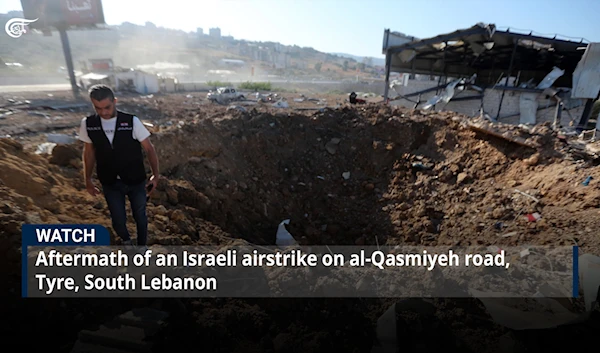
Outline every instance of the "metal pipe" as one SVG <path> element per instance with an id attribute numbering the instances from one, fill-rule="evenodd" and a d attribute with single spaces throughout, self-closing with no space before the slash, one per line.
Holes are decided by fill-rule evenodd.
<path id="1" fill-rule="evenodd" d="M 68 72 L 73 94 L 75 98 L 78 98 L 79 92 L 79 88 L 77 85 L 74 73 L 74 68 L 69 41 L 67 33 L 66 28 L 61 26 L 62 27 L 57 28 L 59 32 L 62 44 Z"/>
<path id="2" fill-rule="evenodd" d="M 587 128 L 587 126 L 592 110 L 595 100 L 591 99 L 586 99 L 586 103 L 579 123 L 577 127 L 576 126 L 576 131 L 579 133 L 585 129 Z"/>
<path id="3" fill-rule="evenodd" d="M 559 125 L 560 125 L 561 120 L 561 116 L 563 105 L 564 104 L 560 101 L 558 101 L 556 107 L 555 117 L 553 125 L 553 130 L 557 130 Z"/>
<path id="4" fill-rule="evenodd" d="M 441 84 L 442 78 L 446 78 L 446 68 L 447 68 L 445 58 L 446 60 L 447 46 L 447 42 L 444 42 L 444 50 L 442 59 L 443 67 L 442 75 L 440 76 L 439 77 L 438 84 L 438 88 L 439 88 Z M 436 96 L 439 95 L 439 90 L 436 90 Z M 436 105 L 434 105 L 433 107 L 434 111 L 436 109 Z M 445 80 L 445 85 L 446 83 L 446 79 Z"/>
<path id="5" fill-rule="evenodd" d="M 518 40 L 515 40 L 510 62 L 509 66 L 508 75 L 507 74 L 505 88 L 508 87 L 510 77 L 511 77 L 513 67 L 514 59 L 516 54 L 516 50 L 518 45 Z M 500 100 L 496 119 L 498 119 L 500 116 L 501 109 L 503 101 L 504 96 L 507 89 L 503 89 L 502 95 Z"/>
<path id="6" fill-rule="evenodd" d="M 384 102 L 386 102 L 387 104 L 389 89 L 389 79 L 391 67 L 391 55 L 394 55 L 388 51 L 386 54 L 386 72 L 385 79 L 384 98 Z"/>

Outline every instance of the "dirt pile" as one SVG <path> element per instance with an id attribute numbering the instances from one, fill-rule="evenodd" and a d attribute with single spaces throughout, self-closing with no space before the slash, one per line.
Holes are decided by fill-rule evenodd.
<path id="1" fill-rule="evenodd" d="M 537 149 L 471 130 L 455 113 L 425 113 L 374 105 L 307 112 L 260 107 L 240 111 L 211 107 L 209 116 L 201 108 L 178 110 L 171 104 L 173 120 L 180 121 L 152 137 L 160 159 L 163 178 L 148 207 L 151 242 L 166 245 L 224 245 L 241 238 L 256 244 L 274 244 L 278 222 L 290 218 L 288 229 L 301 244 L 326 245 L 420 244 L 425 245 L 581 245 L 582 251 L 600 254 L 599 221 L 600 193 L 596 183 L 600 178 L 600 168 L 586 161 L 571 161 L 554 145 L 555 139 L 548 128 L 533 132 L 541 147 Z M 324 351 L 341 347 L 351 351 L 370 351 L 377 319 L 389 306 L 393 300 L 245 300 L 217 299 L 179 302 L 187 313 L 165 340 L 190 344 L 190 334 L 205 347 L 234 351 L 249 346 L 262 351 L 281 351 L 300 346 L 300 351 Z M 2 264 L 11 277 L 4 285 L 12 297 L 17 297 L 20 279 L 20 225 L 24 223 L 96 223 L 111 228 L 105 200 L 87 195 L 83 184 L 80 145 L 56 146 L 50 155 L 36 155 L 10 139 L 0 139 L 0 239 Z M 507 331 L 493 324 L 482 306 L 473 300 L 448 301 L 436 298 L 437 316 L 461 343 L 462 350 L 490 351 L 485 343 L 499 338 Z M 107 311 L 107 303 L 90 305 L 80 322 L 75 320 L 69 327 L 75 331 L 130 303 L 120 304 Z M 27 310 L 29 320 L 46 315 L 32 304 L 21 304 L 13 310 Z M 50 301 L 45 304 L 55 312 L 63 305 L 79 308 L 83 303 Z M 537 212 L 542 218 L 532 223 L 527 217 Z M 487 335 L 467 326 L 484 320 L 478 325 Z M 59 336 L 67 343 L 75 332 Z M 588 176 L 594 177 L 588 187 L 581 184 Z M 136 234 L 130 217 L 131 233 Z M 405 322 L 415 321 L 409 314 Z M 68 321 L 68 313 L 59 316 Z"/>
<path id="2" fill-rule="evenodd" d="M 202 217 L 216 223 L 230 234 L 258 243 L 272 244 L 277 224 L 284 219 L 291 218 L 290 231 L 302 244 L 388 244 L 465 245 L 495 243 L 501 234 L 517 231 L 517 235 L 506 240 L 512 245 L 527 242 L 538 245 L 571 243 L 575 238 L 580 246 L 597 247 L 598 241 L 585 229 L 594 229 L 594 215 L 600 205 L 600 194 L 593 185 L 581 186 L 587 176 L 597 177 L 598 168 L 568 161 L 548 142 L 552 137 L 548 128 L 536 140 L 545 141 L 543 150 L 538 150 L 475 132 L 463 126 L 461 118 L 449 113 L 422 115 L 417 112 L 370 107 L 358 109 L 345 108 L 310 114 L 268 114 L 258 111 L 226 114 L 217 122 L 206 120 L 184 126 L 156 137 L 156 144 L 171 183 L 176 184 L 181 192 L 158 194 L 158 202 L 169 201 L 166 207 L 188 206 L 202 212 Z M 526 214 L 542 213 L 542 222 L 528 223 Z M 193 188 L 185 200 L 177 200 L 189 188 Z"/>

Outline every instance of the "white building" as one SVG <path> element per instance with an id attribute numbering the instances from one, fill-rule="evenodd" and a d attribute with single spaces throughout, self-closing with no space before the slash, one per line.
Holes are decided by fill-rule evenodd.
<path id="1" fill-rule="evenodd" d="M 156 93 L 160 91 L 159 77 L 157 75 L 131 69 L 133 70 L 114 73 L 114 83 L 116 91 L 123 90 L 133 90 L 141 94 L 147 94 Z"/>
<path id="2" fill-rule="evenodd" d="M 217 38 L 220 38 L 221 36 L 221 32 L 220 28 L 216 27 L 218 28 L 210 28 L 209 31 L 209 36 Z"/>

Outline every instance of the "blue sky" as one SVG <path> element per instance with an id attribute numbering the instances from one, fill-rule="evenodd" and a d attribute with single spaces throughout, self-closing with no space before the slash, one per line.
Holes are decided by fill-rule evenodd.
<path id="1" fill-rule="evenodd" d="M 283 44 L 310 47 L 326 52 L 341 52 L 362 56 L 383 57 L 381 52 L 383 33 L 386 28 L 422 38 L 470 27 L 478 22 L 493 23 L 502 28 L 508 27 L 542 34 L 584 38 L 590 41 L 600 41 L 600 23 L 597 19 L 600 13 L 600 0 L 438 0 L 405 1 L 393 0 L 241 0 L 103 0 L 104 15 L 107 23 L 113 25 L 127 21 L 143 25 L 147 20 L 160 26 L 191 31 L 198 27 L 204 28 L 205 33 L 212 27 L 220 27 L 223 35 L 231 35 L 238 39 L 279 42 Z M 0 0 L 0 13 L 21 9 L 20 0 Z"/>

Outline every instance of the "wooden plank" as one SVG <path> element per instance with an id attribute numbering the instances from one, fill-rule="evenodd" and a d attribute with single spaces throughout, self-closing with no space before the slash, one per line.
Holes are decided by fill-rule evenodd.
<path id="1" fill-rule="evenodd" d="M 493 130 L 485 126 L 477 124 L 469 123 L 468 125 L 471 130 L 479 132 L 501 138 L 506 140 L 520 145 L 526 147 L 535 148 L 539 147 L 538 146 L 526 142 L 525 138 L 514 136 L 505 136 L 506 132 L 504 132 L 497 130 Z"/>

